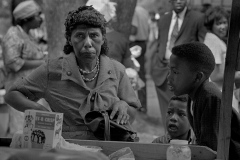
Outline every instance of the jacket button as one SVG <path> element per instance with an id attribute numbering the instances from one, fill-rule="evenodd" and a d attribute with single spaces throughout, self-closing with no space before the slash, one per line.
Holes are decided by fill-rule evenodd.
<path id="1" fill-rule="evenodd" d="M 95 97 L 93 95 L 90 100 L 93 101 L 94 101 Z"/>
<path id="2" fill-rule="evenodd" d="M 110 70 L 109 69 L 108 74 L 111 74 L 113 72 Z"/>
<path id="3" fill-rule="evenodd" d="M 72 74 L 71 71 L 68 71 L 67 74 L 69 76 L 73 75 Z"/>

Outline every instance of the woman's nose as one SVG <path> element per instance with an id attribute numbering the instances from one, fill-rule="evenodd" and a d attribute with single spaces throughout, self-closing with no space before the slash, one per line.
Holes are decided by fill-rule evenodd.
<path id="1" fill-rule="evenodd" d="M 221 26 L 220 24 L 220 29 L 224 30 L 227 29 L 227 25 L 226 24 L 222 24 Z"/>
<path id="2" fill-rule="evenodd" d="M 88 48 L 92 47 L 91 40 L 92 39 L 88 36 L 86 36 L 85 40 L 84 47 Z"/>

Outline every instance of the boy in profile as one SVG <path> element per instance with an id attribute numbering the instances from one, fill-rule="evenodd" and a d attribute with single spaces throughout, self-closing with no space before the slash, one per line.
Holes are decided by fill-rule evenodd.
<path id="1" fill-rule="evenodd" d="M 190 123 L 192 127 L 196 137 L 196 144 L 209 147 L 215 151 L 217 151 L 218 139 L 219 124 L 221 101 L 222 93 L 213 83 L 209 81 L 209 77 L 214 69 L 215 65 L 215 60 L 213 55 L 211 51 L 205 44 L 197 42 L 193 42 L 175 46 L 172 50 L 172 54 L 170 58 L 168 81 L 168 85 L 170 90 L 177 96 L 185 94 L 188 94 L 189 98 L 187 107 L 188 117 Z M 229 149 L 230 160 L 232 156 L 232 158 L 236 159 L 236 157 L 240 158 L 240 150 L 239 139 L 240 121 L 238 113 L 233 108 L 232 117 L 231 130 L 230 151 Z"/>
<path id="2" fill-rule="evenodd" d="M 187 140 L 189 144 L 193 144 L 193 139 L 194 135 L 190 127 L 190 125 L 187 116 L 187 103 L 188 99 L 187 95 L 183 95 L 185 96 L 174 96 L 170 99 L 167 112 L 166 119 L 166 127 L 167 131 L 166 135 L 157 138 L 151 143 L 161 143 L 166 144 L 170 143 L 170 140 L 175 139 L 183 140 Z"/>

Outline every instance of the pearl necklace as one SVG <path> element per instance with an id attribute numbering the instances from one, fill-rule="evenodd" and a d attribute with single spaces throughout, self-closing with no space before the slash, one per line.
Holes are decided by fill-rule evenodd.
<path id="1" fill-rule="evenodd" d="M 99 59 L 97 57 L 97 62 L 94 68 L 90 71 L 86 71 L 82 69 L 79 67 L 78 67 L 81 73 L 84 74 L 89 74 L 93 72 L 97 67 L 99 64 Z"/>
<path id="2" fill-rule="evenodd" d="M 94 77 L 90 79 L 83 76 L 85 75 L 81 74 L 83 80 L 89 82 L 93 81 L 97 76 L 99 72 L 99 67 L 100 69 L 99 63 L 95 66 L 97 66 L 97 70 L 94 76 L 92 76 Z"/>

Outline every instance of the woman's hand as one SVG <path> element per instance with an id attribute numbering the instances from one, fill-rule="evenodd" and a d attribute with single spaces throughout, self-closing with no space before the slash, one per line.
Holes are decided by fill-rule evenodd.
<path id="1" fill-rule="evenodd" d="M 125 101 L 120 100 L 120 101 L 115 102 L 112 107 L 112 111 L 110 117 L 110 119 L 114 119 L 113 118 L 118 111 L 118 116 L 117 121 L 118 125 L 119 123 L 122 124 L 126 124 L 128 121 L 130 117 L 127 112 L 128 112 L 129 106 Z"/>

